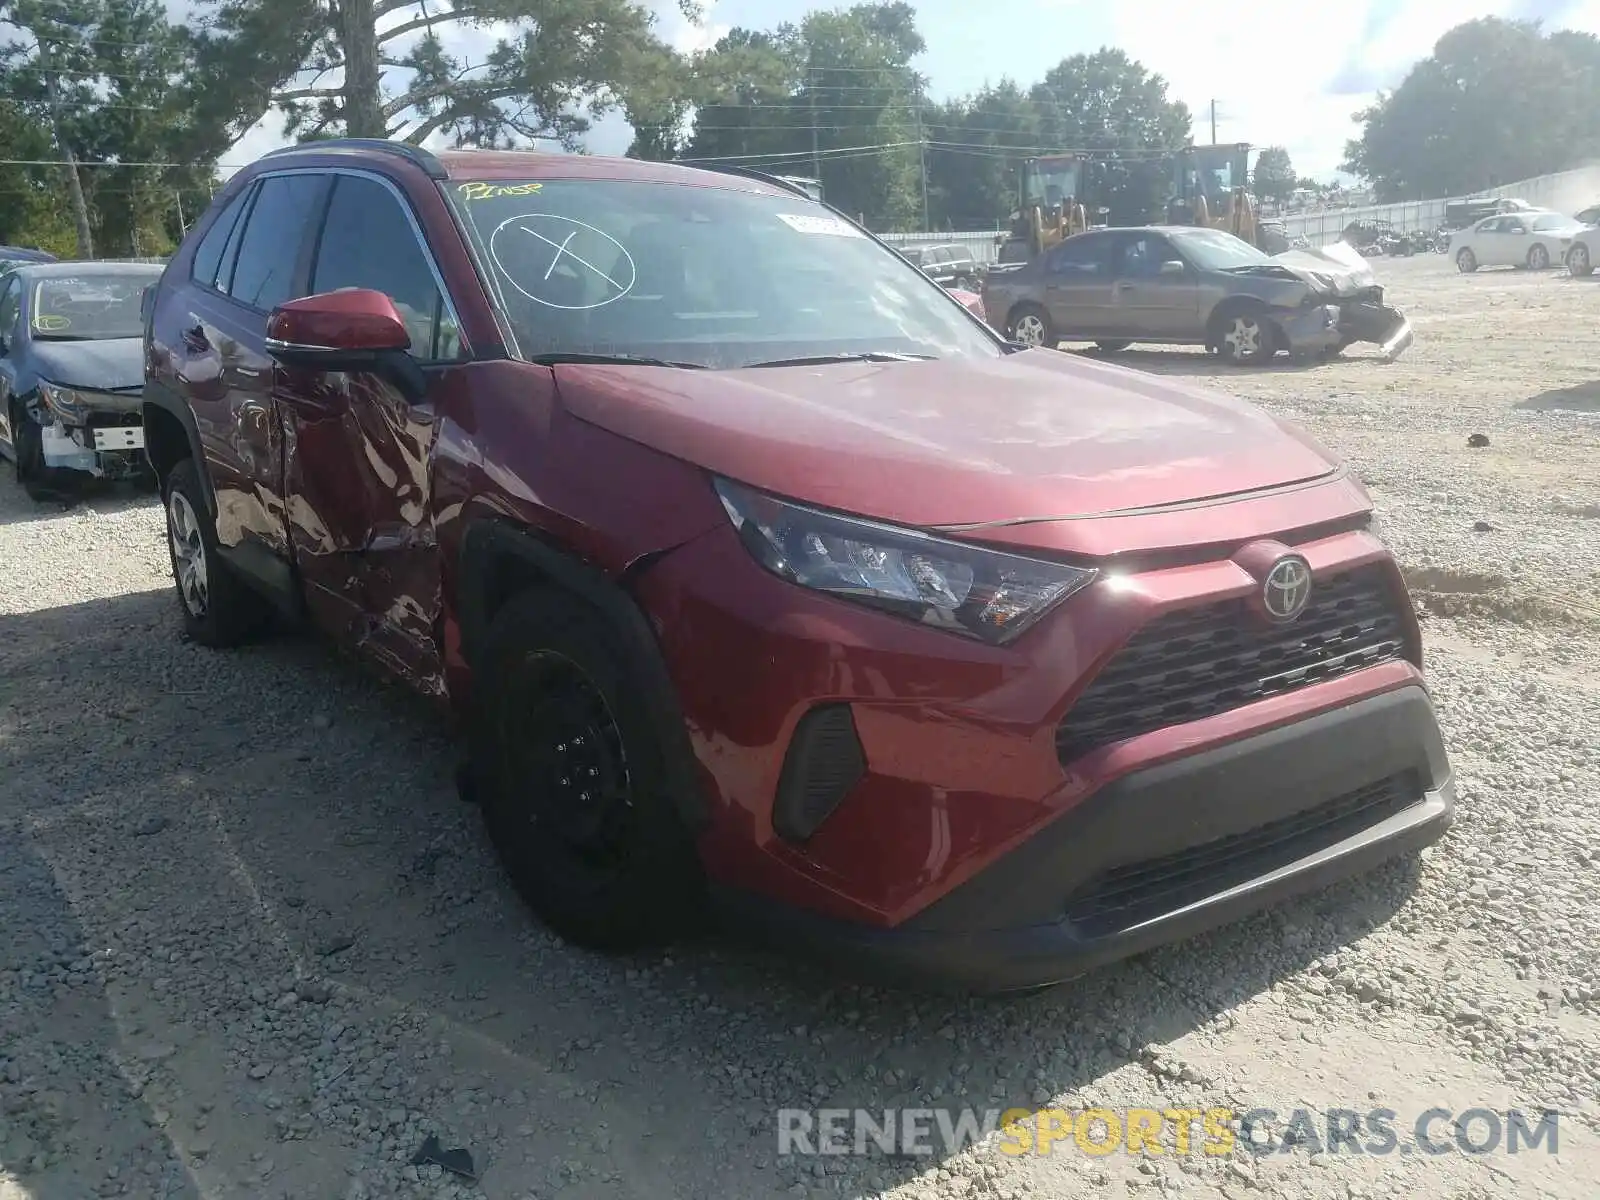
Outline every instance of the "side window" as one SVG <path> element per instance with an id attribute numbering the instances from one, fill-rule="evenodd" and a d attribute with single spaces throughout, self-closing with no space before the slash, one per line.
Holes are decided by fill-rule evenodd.
<path id="1" fill-rule="evenodd" d="M 1159 275 L 1162 262 L 1180 257 L 1165 239 L 1154 235 L 1138 235 L 1124 238 L 1120 243 L 1116 272 L 1119 277 L 1132 278 L 1153 278 Z"/>
<path id="2" fill-rule="evenodd" d="M 1502 229 L 1503 232 L 1519 234 L 1528 232 L 1526 223 L 1522 219 L 1512 218 L 1508 218 L 1503 222 Z"/>
<path id="3" fill-rule="evenodd" d="M 224 250 L 233 239 L 232 235 L 253 188 L 247 186 L 230 202 L 211 225 L 197 247 L 192 263 L 191 278 L 206 286 L 215 286 L 224 256 Z"/>
<path id="4" fill-rule="evenodd" d="M 346 288 L 365 288 L 385 293 L 395 304 L 411 334 L 411 354 L 421 360 L 448 360 L 459 356 L 460 342 L 417 234 L 395 195 L 374 179 L 358 176 L 338 176 L 310 278 L 313 295 Z"/>
<path id="5" fill-rule="evenodd" d="M 20 311 L 21 287 L 19 278 L 13 274 L 6 278 L 3 289 L 0 293 L 0 342 L 5 342 L 9 351 L 12 338 Z"/>
<path id="6" fill-rule="evenodd" d="M 1085 278 L 1110 275 L 1110 240 L 1104 237 L 1078 235 L 1063 242 L 1046 257 L 1046 269 L 1049 274 Z"/>
<path id="7" fill-rule="evenodd" d="M 328 183 L 329 176 L 305 174 L 267 177 L 260 183 L 258 196 L 245 221 L 227 294 L 242 303 L 264 311 L 292 298 L 292 290 L 306 232 L 314 219 Z"/>

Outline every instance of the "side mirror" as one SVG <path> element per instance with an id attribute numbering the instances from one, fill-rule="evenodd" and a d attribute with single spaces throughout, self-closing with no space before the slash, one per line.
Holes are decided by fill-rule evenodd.
<path id="1" fill-rule="evenodd" d="M 274 309 L 267 324 L 265 350 L 281 366 L 316 371 L 369 371 L 385 375 L 414 403 L 426 391 L 426 378 L 410 355 L 411 337 L 391 298 L 379 291 L 351 288 L 288 301 Z"/>
<path id="2" fill-rule="evenodd" d="M 1184 274 L 1186 269 L 1184 263 L 1179 260 L 1166 260 L 1161 263 L 1159 270 L 1159 274 L 1165 276 L 1175 276 Z"/>

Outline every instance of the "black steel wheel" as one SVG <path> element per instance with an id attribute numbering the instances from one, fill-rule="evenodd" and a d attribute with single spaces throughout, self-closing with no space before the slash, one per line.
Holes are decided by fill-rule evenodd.
<path id="1" fill-rule="evenodd" d="M 622 951 L 670 941 L 700 914 L 701 876 L 691 840 L 679 819 L 664 764 L 663 737 L 622 641 L 594 608 L 561 592 L 540 589 L 512 598 L 497 613 L 476 661 L 481 662 L 473 771 L 488 832 L 515 887 L 538 916 L 564 938 L 592 949 Z"/>

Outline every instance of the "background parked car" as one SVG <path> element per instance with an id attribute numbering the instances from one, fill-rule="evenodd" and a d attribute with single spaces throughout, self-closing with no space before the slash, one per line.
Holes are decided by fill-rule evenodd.
<path id="1" fill-rule="evenodd" d="M 99 262 L 28 264 L 0 273 L 0 451 L 15 461 L 18 479 L 34 499 L 59 498 L 75 483 L 93 477 L 119 480 L 139 474 L 145 466 L 142 415 L 143 369 L 141 296 L 162 274 L 158 265 Z"/>
<path id="2" fill-rule="evenodd" d="M 1453 234 L 1449 251 L 1461 272 L 1470 273 L 1483 266 L 1510 266 L 1541 270 L 1565 261 L 1572 239 L 1583 227 L 1578 221 L 1564 214 L 1548 210 L 1534 210 L 1485 218 L 1470 228 Z"/>
<path id="3" fill-rule="evenodd" d="M 1016 342 L 1053 347 L 1061 340 L 1090 341 L 1112 352 L 1136 341 L 1205 346 L 1233 363 L 1267 361 L 1280 351 L 1336 353 L 1355 340 L 1383 342 L 1391 357 L 1409 346 L 1410 333 L 1403 314 L 1383 304 L 1383 292 L 1366 264 L 1347 246 L 1348 262 L 1333 249 L 1271 255 L 1226 232 L 1206 228 L 1165 226 L 1091 231 L 1070 237 L 1027 265 L 993 270 L 986 276 L 983 294 L 987 320 Z"/>
<path id="4" fill-rule="evenodd" d="M 55 262 L 58 258 L 48 252 L 27 247 L 0 245 L 0 271 L 6 270 L 14 266 L 26 263 L 47 262 Z"/>
<path id="5" fill-rule="evenodd" d="M 1583 277 L 1591 275 L 1600 261 L 1600 227 L 1590 226 L 1581 230 L 1574 236 L 1565 256 L 1565 262 L 1570 274 L 1576 277 Z"/>
<path id="6" fill-rule="evenodd" d="M 908 246 L 901 249 L 902 255 L 943 286 L 977 292 L 983 270 L 967 247 L 955 243 L 930 245 Z"/>

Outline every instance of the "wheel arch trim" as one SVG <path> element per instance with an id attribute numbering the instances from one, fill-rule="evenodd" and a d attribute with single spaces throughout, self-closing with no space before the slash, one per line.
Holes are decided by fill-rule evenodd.
<path id="1" fill-rule="evenodd" d="M 564 591 L 595 609 L 610 625 L 629 652 L 656 724 L 674 806 L 691 835 L 708 825 L 711 812 L 679 698 L 655 633 L 633 596 L 619 583 L 544 535 L 502 518 L 487 517 L 473 520 L 462 534 L 458 563 L 457 611 L 462 651 L 470 667 L 481 651 L 497 605 L 522 587 L 542 586 Z M 505 588 L 504 571 L 519 581 Z"/>

